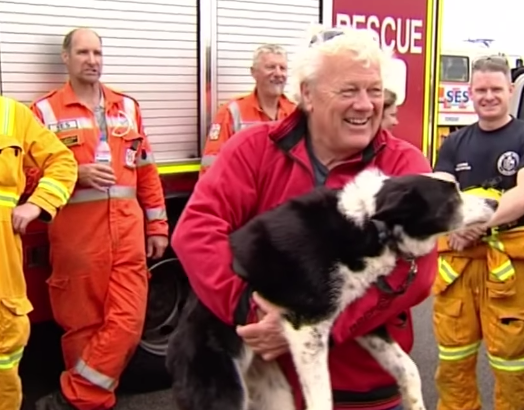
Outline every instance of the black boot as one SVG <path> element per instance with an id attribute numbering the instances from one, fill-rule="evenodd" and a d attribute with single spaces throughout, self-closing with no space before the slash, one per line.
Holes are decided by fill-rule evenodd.
<path id="1" fill-rule="evenodd" d="M 36 410 L 78 410 L 70 404 L 59 391 L 53 393 L 43 397 L 36 402 L 35 406 Z"/>

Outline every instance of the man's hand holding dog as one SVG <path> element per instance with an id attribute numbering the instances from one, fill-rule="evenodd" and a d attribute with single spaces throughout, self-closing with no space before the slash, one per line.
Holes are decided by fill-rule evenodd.
<path id="1" fill-rule="evenodd" d="M 262 356 L 265 361 L 273 360 L 283 354 L 288 352 L 288 344 L 283 334 L 282 330 L 280 312 L 279 308 L 259 296 L 256 292 L 253 297 L 259 309 L 259 322 L 237 327 L 237 334 L 243 338 L 244 342 L 252 348 L 254 352 Z"/>
<path id="2" fill-rule="evenodd" d="M 458 232 L 455 232 L 449 235 L 449 246 L 454 250 L 459 252 L 472 245 L 476 243 L 486 232 L 486 227 L 482 225 L 478 225 Z"/>

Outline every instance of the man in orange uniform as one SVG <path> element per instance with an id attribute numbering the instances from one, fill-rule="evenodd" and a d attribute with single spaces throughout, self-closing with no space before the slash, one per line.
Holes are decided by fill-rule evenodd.
<path id="1" fill-rule="evenodd" d="M 281 46 L 270 44 L 265 44 L 255 49 L 251 71 L 256 84 L 254 91 L 247 95 L 239 97 L 221 106 L 216 115 L 207 138 L 203 153 L 200 175 L 206 172 L 212 164 L 223 146 L 236 132 L 245 127 L 259 122 L 280 120 L 288 116 L 295 108 L 295 104 L 288 99 L 283 93 L 287 78 L 287 54 Z"/>
<path id="2" fill-rule="evenodd" d="M 147 138 L 144 134 L 139 106 L 133 98 L 102 85 L 99 81 L 102 65 L 101 38 L 89 29 L 75 29 L 64 38 L 62 57 L 69 74 L 69 81 L 61 88 L 51 92 L 33 103 L 32 109 L 45 125 L 56 133 L 61 141 L 72 151 L 79 165 L 77 185 L 68 203 L 49 229 L 53 273 L 48 282 L 54 318 L 65 330 L 62 346 L 66 369 L 60 378 L 61 391 L 42 398 L 37 404 L 37 410 L 73 409 L 88 410 L 114 408 L 116 400 L 114 392 L 121 374 L 140 341 L 145 316 L 148 285 L 148 272 L 146 262 L 146 237 L 148 257 L 160 258 L 166 248 L 168 231 L 162 187 Z"/>

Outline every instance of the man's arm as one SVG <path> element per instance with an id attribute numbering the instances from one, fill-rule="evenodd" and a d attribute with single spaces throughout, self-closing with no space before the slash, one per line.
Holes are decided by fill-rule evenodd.
<path id="1" fill-rule="evenodd" d="M 24 150 L 27 154 L 24 159 L 24 166 L 30 168 L 35 167 L 40 169 L 42 173 L 37 185 L 27 201 L 37 206 L 43 210 L 40 218 L 46 221 L 50 221 L 59 209 L 67 203 L 77 181 L 77 163 L 71 151 L 59 141 L 56 135 L 43 126 L 33 114 L 30 109 L 21 103 L 17 103 L 17 116 L 25 126 Z"/>
<path id="2" fill-rule="evenodd" d="M 138 200 L 144 211 L 146 220 L 146 227 L 145 229 L 147 237 L 158 236 L 168 237 L 168 227 L 164 196 L 159 174 L 155 162 L 151 146 L 144 130 L 142 117 L 139 105 L 136 102 L 135 107 L 137 128 L 139 133 L 143 138 L 141 145 L 136 154 L 137 180 L 137 194 Z"/>
<path id="3" fill-rule="evenodd" d="M 216 315 L 223 321 L 230 324 L 244 324 L 250 303 L 248 291 L 244 293 L 246 285 L 232 270 L 232 254 L 229 243 L 229 234 L 242 225 L 253 216 L 258 197 L 256 186 L 257 175 L 261 159 L 256 155 L 263 149 L 254 145 L 254 141 L 264 141 L 264 135 L 254 138 L 241 136 L 242 130 L 238 138 L 225 145 L 213 165 L 213 172 L 207 173 L 201 177 L 177 224 L 171 240 L 171 245 L 181 262 L 193 289 L 201 301 Z M 251 129 L 247 133 L 258 132 Z"/>
<path id="4" fill-rule="evenodd" d="M 429 296 L 433 280 L 436 274 L 437 258 L 436 250 L 432 253 L 416 260 L 418 273 L 404 294 L 394 299 L 389 307 L 385 309 L 377 309 L 381 295 L 377 287 L 372 287 L 364 296 L 347 307 L 336 320 L 331 333 L 332 341 L 336 343 L 342 343 L 347 340 L 364 335 L 396 318 L 399 314 L 418 304 Z M 431 167 L 428 161 L 418 149 L 410 146 L 404 149 L 397 159 L 393 174 L 397 176 L 411 174 L 431 173 Z M 409 266 L 397 266 L 394 272 L 386 279 L 394 288 L 401 286 L 407 278 Z"/>
<path id="5" fill-rule="evenodd" d="M 214 119 L 207 136 L 203 152 L 201 163 L 200 177 L 205 173 L 215 161 L 223 146 L 231 137 L 233 135 L 232 118 L 227 104 L 223 104 L 219 109 Z"/>

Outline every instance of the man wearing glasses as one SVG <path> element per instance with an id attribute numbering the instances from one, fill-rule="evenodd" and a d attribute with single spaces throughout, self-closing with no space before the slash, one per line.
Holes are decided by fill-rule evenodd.
<path id="1" fill-rule="evenodd" d="M 519 410 L 524 403 L 524 123 L 509 114 L 509 104 L 513 89 L 509 64 L 503 57 L 492 56 L 478 59 L 473 63 L 470 90 L 470 95 L 479 118 L 477 122 L 450 135 L 440 149 L 435 170 L 455 179 L 460 189 L 476 195 L 487 196 L 499 200 L 499 208 L 488 225 L 453 234 L 439 242 L 439 273 L 435 282 L 434 327 L 439 347 L 439 365 L 436 376 L 439 399 L 438 410 L 480 410 L 481 406 L 476 380 L 477 355 L 482 339 L 485 343 L 489 362 L 495 375 L 495 410 Z"/>

